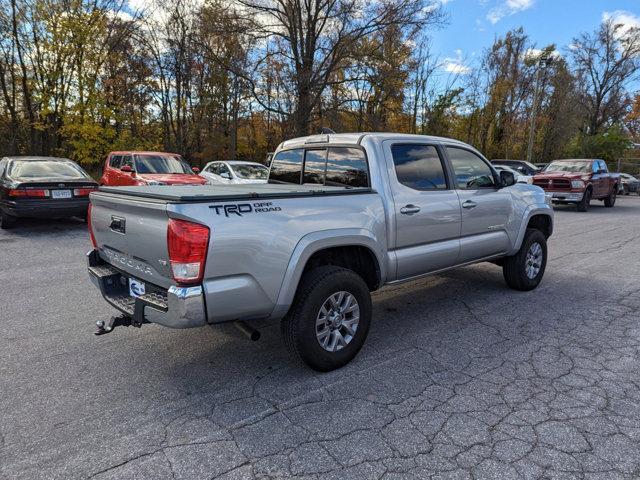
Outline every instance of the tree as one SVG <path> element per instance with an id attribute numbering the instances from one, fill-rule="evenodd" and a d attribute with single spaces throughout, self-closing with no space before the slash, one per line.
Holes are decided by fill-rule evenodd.
<path id="1" fill-rule="evenodd" d="M 625 88 L 628 83 L 640 75 L 640 28 L 625 29 L 623 25 L 617 24 L 611 19 L 604 20 L 598 30 L 592 34 L 584 33 L 574 40 L 572 46 L 572 56 L 582 88 L 580 99 L 584 114 L 582 132 L 588 135 L 598 135 L 623 119 L 628 109 L 630 100 Z"/>
<path id="2" fill-rule="evenodd" d="M 258 39 L 276 38 L 271 49 L 260 49 L 254 56 L 255 71 L 259 71 L 272 57 L 276 57 L 283 67 L 293 109 L 289 111 L 276 108 L 265 101 L 259 79 L 252 78 L 253 93 L 263 108 L 285 115 L 291 124 L 292 131 L 298 135 L 309 134 L 312 117 L 327 87 L 338 82 L 345 82 L 349 79 L 339 79 L 334 75 L 337 69 L 349 59 L 362 39 L 391 28 L 421 28 L 441 21 L 439 3 L 431 0 L 391 0 L 373 3 L 363 0 L 307 0 L 303 2 L 296 0 L 238 0 L 246 9 L 247 17 L 253 20 L 253 35 Z"/>

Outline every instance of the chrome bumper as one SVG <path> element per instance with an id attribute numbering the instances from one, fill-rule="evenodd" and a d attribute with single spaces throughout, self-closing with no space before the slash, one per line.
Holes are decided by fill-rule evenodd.
<path id="1" fill-rule="evenodd" d="M 583 192 L 549 192 L 552 196 L 552 201 L 557 202 L 565 201 L 568 202 L 578 202 L 582 200 L 583 196 Z"/>
<path id="2" fill-rule="evenodd" d="M 87 253 L 88 270 L 90 279 L 100 291 L 106 301 L 119 311 L 132 318 L 133 324 L 156 323 L 171 328 L 192 328 L 202 326 L 206 324 L 203 290 L 201 286 L 182 287 L 172 286 L 166 290 L 151 284 L 146 284 L 148 292 L 138 297 L 133 297 L 129 294 L 128 283 L 129 276 L 103 261 L 95 250 Z"/>

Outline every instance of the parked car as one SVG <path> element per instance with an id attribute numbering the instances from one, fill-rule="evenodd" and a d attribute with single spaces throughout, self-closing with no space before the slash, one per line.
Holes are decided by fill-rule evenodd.
<path id="1" fill-rule="evenodd" d="M 191 167 L 177 154 L 161 152 L 149 152 L 121 151 L 119 152 L 111 152 L 108 156 L 104 166 L 103 174 L 100 180 L 100 185 L 111 186 L 171 185 L 183 184 L 194 185 L 201 185 L 206 184 L 207 180 L 198 175 L 199 169 L 195 167 Z"/>
<path id="2" fill-rule="evenodd" d="M 209 184 L 250 184 L 267 183 L 269 168 L 257 162 L 235 161 L 215 161 L 207 164 L 203 169 L 200 175 L 208 180 Z"/>
<path id="3" fill-rule="evenodd" d="M 39 218 L 71 217 L 75 216 L 86 219 L 90 191 L 97 189 L 97 183 L 77 163 L 65 158 L 41 157 L 5 157 L 0 160 L 0 228 L 7 229 L 14 225 L 18 218 L 30 217 Z"/>
<path id="4" fill-rule="evenodd" d="M 459 141 L 444 138 L 402 134 L 362 133 L 313 136 L 286 141 L 278 147 L 271 165 L 269 184 L 241 185 L 105 188 L 91 195 L 90 234 L 94 248 L 88 255 L 88 274 L 107 302 L 123 314 L 107 322 L 98 320 L 98 334 L 109 332 L 116 326 L 152 322 L 174 328 L 187 328 L 232 321 L 255 339 L 255 332 L 247 322 L 256 319 L 281 319 L 286 344 L 310 367 L 327 372 L 351 361 L 365 341 L 372 317 L 371 291 L 471 263 L 491 261 L 501 265 L 507 285 L 517 290 L 533 290 L 543 278 L 547 257 L 547 239 L 553 232 L 553 210 L 543 191 L 534 185 L 516 184 L 511 172 L 498 173 L 477 150 Z"/>
<path id="5" fill-rule="evenodd" d="M 542 173 L 534 176 L 533 183 L 551 194 L 553 203 L 575 203 L 578 211 L 586 212 L 592 199 L 604 201 L 604 206 L 610 208 L 615 205 L 620 179 L 619 174 L 610 174 L 605 161 L 598 159 L 565 159 L 552 161 Z"/>
<path id="6" fill-rule="evenodd" d="M 505 165 L 494 165 L 494 168 L 499 172 L 504 171 L 508 171 L 512 173 L 516 179 L 517 183 L 523 183 L 532 184 L 533 180 L 533 177 L 529 175 L 525 175 Z"/>
<path id="7" fill-rule="evenodd" d="M 540 172 L 540 169 L 531 163 L 523 160 L 494 159 L 490 162 L 494 165 L 502 165 L 507 166 L 519 172 L 524 175 L 532 176 Z"/>
<path id="8" fill-rule="evenodd" d="M 621 180 L 622 192 L 618 192 L 628 196 L 631 193 L 639 193 L 640 182 L 637 178 L 629 174 L 621 173 L 620 176 Z"/>

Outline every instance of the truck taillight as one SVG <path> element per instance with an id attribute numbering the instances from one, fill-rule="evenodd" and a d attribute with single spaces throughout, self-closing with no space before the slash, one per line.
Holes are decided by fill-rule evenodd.
<path id="1" fill-rule="evenodd" d="M 92 216 L 91 218 L 92 211 L 92 204 L 90 203 L 88 207 L 87 214 L 87 220 L 88 230 L 91 242 L 94 249 L 98 249 L 97 244 L 93 231 L 92 224 Z"/>
<path id="2" fill-rule="evenodd" d="M 173 277 L 175 281 L 181 284 L 192 284 L 199 283 L 203 276 L 210 234 L 209 228 L 203 225 L 182 220 L 173 219 L 169 219 L 167 233 L 168 251 Z"/>

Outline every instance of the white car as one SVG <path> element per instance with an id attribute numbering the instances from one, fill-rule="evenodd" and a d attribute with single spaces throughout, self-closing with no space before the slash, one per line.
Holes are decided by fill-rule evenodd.
<path id="1" fill-rule="evenodd" d="M 236 161 L 214 161 L 208 163 L 203 169 L 200 175 L 207 179 L 209 184 L 254 184 L 267 183 L 269 170 L 265 165 L 256 162 Z"/>
<path id="2" fill-rule="evenodd" d="M 493 164 L 493 166 L 498 172 L 503 171 L 507 171 L 513 173 L 516 179 L 517 183 L 521 183 L 532 184 L 533 182 L 533 177 L 529 175 L 525 175 L 515 170 L 510 167 L 503 165 L 499 165 Z"/>

